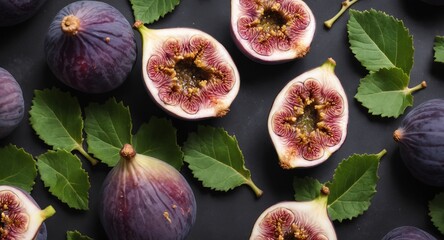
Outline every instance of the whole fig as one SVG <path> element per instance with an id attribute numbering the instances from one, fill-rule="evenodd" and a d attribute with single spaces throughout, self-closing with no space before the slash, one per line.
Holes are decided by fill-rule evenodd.
<path id="1" fill-rule="evenodd" d="M 12 26 L 23 22 L 33 16 L 41 7 L 47 0 L 28 0 L 24 1 L 20 0 L 2 0 L 0 3 L 0 27 L 8 26 Z"/>
<path id="2" fill-rule="evenodd" d="M 400 127 L 394 132 L 393 137 L 399 144 L 400 154 L 403 161 L 408 169 L 414 177 L 428 185 L 442 187 L 444 186 L 444 145 L 442 144 L 444 141 L 444 100 L 440 99 L 432 99 L 420 104 L 407 114 L 402 121 Z"/>
<path id="3" fill-rule="evenodd" d="M 0 139 L 5 137 L 11 133 L 18 126 L 22 120 L 24 115 L 24 102 L 22 90 L 20 86 L 13 76 L 6 70 L 0 67 Z"/>
<path id="4" fill-rule="evenodd" d="M 174 168 L 163 161 L 136 153 L 131 145 L 126 144 L 120 151 L 121 158 L 119 162 L 110 172 L 103 183 L 101 201 L 99 212 L 100 219 L 109 239 L 116 240 L 176 240 L 185 239 L 195 221 L 196 215 L 196 202 L 192 190 L 183 176 Z"/>
<path id="5" fill-rule="evenodd" d="M 402 226 L 394 229 L 387 233 L 382 239 L 383 240 L 436 240 L 436 238 L 431 235 L 423 230 L 413 226 Z"/>
<path id="6" fill-rule="evenodd" d="M 136 46 L 134 33 L 130 24 L 118 10 L 110 5 L 99 1 L 76 1 L 66 6 L 57 13 L 49 28 L 44 45 L 48 65 L 56 77 L 65 84 L 73 88 L 86 93 L 102 93 L 110 91 L 121 85 L 126 79 L 133 67 L 136 57 Z"/>

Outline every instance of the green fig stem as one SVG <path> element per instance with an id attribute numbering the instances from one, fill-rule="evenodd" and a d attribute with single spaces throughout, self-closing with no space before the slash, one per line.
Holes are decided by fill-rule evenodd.
<path id="1" fill-rule="evenodd" d="M 253 182 L 252 180 L 249 180 L 245 183 L 249 186 L 250 186 L 253 191 L 258 199 L 261 195 L 262 197 L 263 191 L 256 186 Z"/>
<path id="2" fill-rule="evenodd" d="M 378 159 L 380 159 L 388 152 L 386 151 L 388 150 L 384 149 L 377 154 Z"/>
<path id="3" fill-rule="evenodd" d="M 76 149 L 78 151 L 94 166 L 97 165 L 98 161 L 98 160 L 94 158 L 84 150 L 82 146 L 79 145 Z"/>
<path id="4" fill-rule="evenodd" d="M 41 214 L 42 219 L 46 219 L 52 216 L 56 213 L 56 210 L 50 205 L 46 207 L 47 208 L 42 209 Z"/>
<path id="5" fill-rule="evenodd" d="M 409 93 L 412 93 L 427 87 L 427 85 L 425 81 L 422 81 L 421 83 L 417 85 L 412 88 L 407 88 L 407 90 L 405 90 Z"/>
<path id="6" fill-rule="evenodd" d="M 332 27 L 332 26 L 341 15 L 352 5 L 358 1 L 359 0 L 344 0 L 341 5 L 341 9 L 340 10 L 335 16 L 328 20 L 324 22 L 324 26 L 329 29 Z"/>
<path id="7" fill-rule="evenodd" d="M 332 58 L 328 58 L 327 61 L 326 61 L 320 66 L 323 68 L 329 71 L 334 72 L 335 66 L 336 68 L 336 63 L 334 59 Z"/>

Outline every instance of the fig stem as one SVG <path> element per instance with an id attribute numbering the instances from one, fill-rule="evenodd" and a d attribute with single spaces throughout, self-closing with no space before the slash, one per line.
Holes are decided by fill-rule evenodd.
<path id="1" fill-rule="evenodd" d="M 322 65 L 321 67 L 332 72 L 334 72 L 335 66 L 336 68 L 336 63 L 334 59 L 332 58 L 328 58 Z"/>
<path id="2" fill-rule="evenodd" d="M 46 207 L 47 208 L 42 209 L 41 213 L 41 217 L 44 219 L 46 219 L 52 216 L 56 213 L 56 210 L 50 205 Z"/>
<path id="3" fill-rule="evenodd" d="M 79 145 L 76 149 L 78 151 L 94 166 L 98 163 L 98 160 L 94 158 L 90 155 Z"/>
<path id="4" fill-rule="evenodd" d="M 352 5 L 358 1 L 359 0 L 344 0 L 341 4 L 341 8 L 339 12 L 334 16 L 330 19 L 324 22 L 324 26 L 329 29 L 332 27 L 332 26 L 341 15 Z"/>
<path id="5" fill-rule="evenodd" d="M 425 81 L 422 81 L 421 83 L 411 88 L 407 88 L 407 92 L 410 93 L 420 90 L 427 87 L 427 85 Z"/>
<path id="6" fill-rule="evenodd" d="M 388 152 L 386 151 L 388 150 L 384 149 L 377 154 L 378 159 L 380 159 Z"/>
<path id="7" fill-rule="evenodd" d="M 79 18 L 73 15 L 70 15 L 66 16 L 62 19 L 61 26 L 63 32 L 71 36 L 73 36 L 77 34 L 80 27 L 80 22 Z"/>
<path id="8" fill-rule="evenodd" d="M 250 186 L 254 193 L 255 193 L 256 197 L 258 197 L 262 196 L 263 192 L 263 191 L 256 186 L 252 180 L 249 180 L 245 183 L 249 186 Z"/>

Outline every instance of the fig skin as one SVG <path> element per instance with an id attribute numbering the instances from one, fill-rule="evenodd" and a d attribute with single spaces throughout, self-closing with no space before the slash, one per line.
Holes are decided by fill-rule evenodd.
<path id="1" fill-rule="evenodd" d="M 24 114 L 24 100 L 22 90 L 20 86 L 13 76 L 6 70 L 0 67 L 0 127 L 0 139 L 5 137 L 11 133 L 21 122 L 23 118 Z"/>
<path id="2" fill-rule="evenodd" d="M 25 1 L 15 0 L 2 0 L 0 3 L 0 27 L 4 27 L 16 25 L 25 21 L 33 16 L 42 6 L 47 0 L 29 0 Z"/>
<path id="3" fill-rule="evenodd" d="M 160 239 L 164 240 L 185 239 L 194 223 L 196 216 L 196 201 L 192 190 L 183 176 L 172 166 L 160 160 L 136 153 L 130 144 L 125 144 L 121 151 L 121 160 L 109 173 L 102 186 L 101 203 L 99 210 L 99 217 L 109 239 L 114 240 L 155 240 Z"/>
<path id="4" fill-rule="evenodd" d="M 383 240 L 438 240 L 430 234 L 419 228 L 412 226 L 402 226 L 394 229 L 387 233 L 382 239 Z"/>
<path id="5" fill-rule="evenodd" d="M 105 93 L 117 88 L 125 81 L 132 69 L 136 59 L 136 47 L 135 36 L 131 26 L 124 16 L 115 8 L 107 3 L 96 1 L 78 1 L 67 5 L 58 12 L 49 27 L 45 40 L 44 47 L 47 63 L 56 78 L 68 86 L 85 93 Z"/>
<path id="6" fill-rule="evenodd" d="M 431 186 L 444 187 L 444 146 L 440 143 L 444 142 L 444 112 L 444 100 L 440 99 L 431 99 L 413 108 L 404 118 L 401 122 L 400 126 L 393 134 L 394 140 L 398 142 L 401 157 L 404 163 L 407 168 L 415 178 L 424 183 Z"/>

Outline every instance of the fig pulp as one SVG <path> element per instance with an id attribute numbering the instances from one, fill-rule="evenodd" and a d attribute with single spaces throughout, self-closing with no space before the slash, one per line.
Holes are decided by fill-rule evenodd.
<path id="1" fill-rule="evenodd" d="M 238 71 L 231 57 L 225 48 L 214 38 L 200 30 L 187 28 L 178 28 L 154 30 L 146 28 L 141 22 L 136 22 L 134 25 L 142 35 L 143 45 L 143 52 L 142 67 L 145 84 L 150 94 L 158 105 L 171 115 L 185 119 L 199 119 L 213 117 L 221 117 L 226 115 L 232 102 L 239 92 L 240 80 Z"/>
<path id="2" fill-rule="evenodd" d="M 31 195 L 19 188 L 5 185 L 0 185 L 0 212 L 1 216 L 0 221 L 0 239 L 5 240 L 29 240 L 33 239 L 40 240 L 46 240 L 47 233 L 46 232 L 46 227 L 43 223 L 44 220 L 56 213 L 53 207 L 49 206 L 42 210 L 37 204 Z"/>
<path id="3" fill-rule="evenodd" d="M 398 142 L 401 157 L 404 163 L 413 176 L 424 183 L 433 186 L 444 187 L 444 145 L 442 144 L 444 141 L 444 100 L 440 99 L 433 99 L 425 102 L 412 109 L 403 119 L 399 128 L 394 132 L 393 137 Z"/>
<path id="4" fill-rule="evenodd" d="M 29 0 L 25 1 L 21 0 L 2 0 L 0 3 L 0 27 L 8 26 L 12 26 L 20 23 L 32 17 L 41 7 L 47 0 Z"/>
<path id="5" fill-rule="evenodd" d="M 121 160 L 110 172 L 103 183 L 102 192 L 102 203 L 99 209 L 100 219 L 109 239 L 118 240 L 176 240 L 185 239 L 195 221 L 196 211 L 196 204 L 193 192 L 183 176 L 174 168 L 163 161 L 136 153 L 131 145 L 127 144 L 121 150 Z"/>
<path id="6" fill-rule="evenodd" d="M 387 233 L 382 239 L 383 240 L 436 240 L 436 238 L 431 235 L 423 230 L 416 227 L 410 226 L 402 226 L 394 229 Z"/>
<path id="7" fill-rule="evenodd" d="M 337 239 L 334 227 L 327 214 L 327 195 L 324 193 L 317 198 L 311 201 L 301 202 L 284 202 L 278 203 L 268 208 L 260 215 L 255 224 L 251 233 L 250 240 L 299 240 L 303 239 L 324 240 L 335 240 Z"/>
<path id="8" fill-rule="evenodd" d="M 49 28 L 44 44 L 47 63 L 54 75 L 63 83 L 77 90 L 87 93 L 102 93 L 110 91 L 121 85 L 126 79 L 133 67 L 136 57 L 136 46 L 134 33 L 130 24 L 117 9 L 106 3 L 95 1 L 76 1 L 66 6 L 57 13 Z"/>
<path id="9" fill-rule="evenodd" d="M 348 119 L 348 102 L 345 93 L 339 80 L 334 73 L 334 69 L 336 65 L 335 61 L 330 58 L 321 66 L 306 72 L 292 80 L 283 88 L 276 98 L 271 109 L 268 120 L 268 125 L 269 133 L 278 155 L 281 167 L 285 169 L 301 167 L 309 167 L 317 165 L 323 162 L 342 145 L 346 138 Z"/>
<path id="10" fill-rule="evenodd" d="M 13 76 L 6 70 L 0 67 L 0 132 L 0 139 L 5 137 L 11 133 L 18 126 L 22 120 L 24 115 L 24 103 L 23 94 L 20 86 Z"/>
<path id="11" fill-rule="evenodd" d="M 288 61 L 305 56 L 309 50 L 315 31 L 315 18 L 312 12 L 306 3 L 301 0 L 231 0 L 231 32 L 235 42 L 241 51 L 248 57 L 255 61 L 262 63 L 279 63 Z"/>

